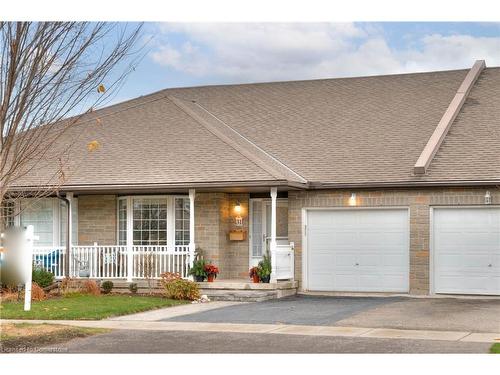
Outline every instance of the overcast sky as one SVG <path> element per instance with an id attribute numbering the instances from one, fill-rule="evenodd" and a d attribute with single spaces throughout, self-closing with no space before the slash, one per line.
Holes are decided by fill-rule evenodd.
<path id="1" fill-rule="evenodd" d="M 169 87 L 307 79 L 373 75 L 464 68 L 470 67 L 476 59 L 485 59 L 488 66 L 500 66 L 500 23 L 289 23 L 285 24 L 271 23 L 228 24 L 216 23 L 147 23 L 144 29 L 144 39 L 147 43 L 148 52 L 137 70 L 130 76 L 114 102 L 131 98 Z"/>

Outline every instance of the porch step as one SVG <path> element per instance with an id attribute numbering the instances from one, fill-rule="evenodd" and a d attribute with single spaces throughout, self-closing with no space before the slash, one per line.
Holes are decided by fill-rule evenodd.
<path id="1" fill-rule="evenodd" d="M 212 301 L 228 301 L 251 302 L 258 302 L 278 298 L 278 294 L 276 290 L 236 290 L 214 289 L 200 289 L 200 294 L 205 295 Z"/>
<path id="2" fill-rule="evenodd" d="M 208 296 L 211 300 L 226 301 L 257 302 L 272 299 L 280 298 L 297 294 L 298 283 L 294 281 L 281 281 L 273 283 L 252 283 L 245 280 L 217 280 L 214 282 L 199 282 L 200 293 Z"/>

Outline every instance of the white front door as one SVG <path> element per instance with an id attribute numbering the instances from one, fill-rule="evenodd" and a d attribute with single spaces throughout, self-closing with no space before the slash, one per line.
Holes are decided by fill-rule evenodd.
<path id="1" fill-rule="evenodd" d="M 269 251 L 271 231 L 271 199 L 251 199 L 250 204 L 249 253 L 249 263 L 250 267 L 256 266 L 264 254 Z M 276 215 L 277 223 L 276 234 L 278 243 L 288 244 L 288 203 L 287 199 L 277 199 Z"/>
<path id="2" fill-rule="evenodd" d="M 324 209 L 308 211 L 306 236 L 307 246 L 307 289 L 313 291 L 397 292 L 409 292 L 409 222 L 407 209 L 346 209 L 334 210 Z"/>
<path id="3" fill-rule="evenodd" d="M 433 247 L 434 293 L 442 293 L 500 295 L 500 207 L 482 207 L 480 208 L 433 208 Z"/>

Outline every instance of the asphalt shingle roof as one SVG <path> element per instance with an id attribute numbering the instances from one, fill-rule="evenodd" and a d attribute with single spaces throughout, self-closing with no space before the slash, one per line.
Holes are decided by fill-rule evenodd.
<path id="1" fill-rule="evenodd" d="M 500 180 L 500 68 L 486 68 L 479 78 L 425 176 L 414 176 L 413 166 L 467 73 L 463 70 L 368 77 L 168 89 L 94 112 L 88 119 L 72 129 L 61 142 L 77 139 L 70 154 L 65 185 L 90 184 L 152 184 L 220 182 L 276 181 L 281 179 L 232 144 L 214 134 L 205 126 L 173 103 L 169 97 L 197 103 L 218 119 L 311 183 L 355 184 L 406 183 L 421 181 L 443 181 Z M 52 168 L 46 165 L 19 181 L 17 185 L 31 185 L 44 180 Z M 87 143 L 95 139 L 102 145 L 99 150 L 89 153 L 86 148 Z M 98 116 L 102 123 L 95 123 Z"/>

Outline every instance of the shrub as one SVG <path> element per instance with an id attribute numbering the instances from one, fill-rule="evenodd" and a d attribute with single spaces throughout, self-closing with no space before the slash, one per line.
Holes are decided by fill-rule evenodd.
<path id="1" fill-rule="evenodd" d="M 33 282 L 32 285 L 31 296 L 31 300 L 34 301 L 41 301 L 46 299 L 46 295 L 44 291 L 37 283 Z"/>
<path id="2" fill-rule="evenodd" d="M 34 267 L 32 271 L 32 281 L 42 288 L 45 288 L 51 285 L 54 281 L 54 275 L 50 272 L 40 267 Z"/>
<path id="3" fill-rule="evenodd" d="M 101 293 L 100 289 L 96 281 L 92 280 L 85 280 L 83 283 L 82 287 L 81 285 L 81 292 L 85 294 L 100 295 Z"/>
<path id="4" fill-rule="evenodd" d="M 180 300 L 196 300 L 200 298 L 200 293 L 198 287 L 196 283 L 188 280 L 180 279 L 176 279 L 171 281 L 163 283 L 165 290 L 165 297 Z"/>
<path id="5" fill-rule="evenodd" d="M 129 287 L 130 292 L 134 294 L 137 293 L 138 289 L 137 283 L 131 283 L 130 282 Z"/>
<path id="6" fill-rule="evenodd" d="M 161 281 L 159 281 L 163 284 L 167 283 L 171 281 L 182 279 L 182 278 L 179 273 L 176 273 L 166 272 L 161 274 L 160 275 Z"/>
<path id="7" fill-rule="evenodd" d="M 112 290 L 114 285 L 113 282 L 108 280 L 109 281 L 104 281 L 101 285 L 102 291 L 103 289 L 104 294 L 109 294 Z"/>
<path id="8" fill-rule="evenodd" d="M 81 280 L 66 278 L 61 282 L 61 290 L 63 295 L 72 294 L 85 294 L 100 295 L 100 288 L 98 284 L 93 280 Z"/>

